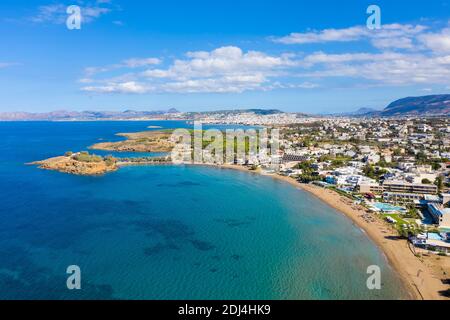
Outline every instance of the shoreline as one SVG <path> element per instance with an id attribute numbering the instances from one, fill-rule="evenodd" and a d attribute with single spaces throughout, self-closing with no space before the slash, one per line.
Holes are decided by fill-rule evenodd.
<path id="1" fill-rule="evenodd" d="M 354 225 L 360 228 L 366 235 L 380 250 L 385 256 L 390 266 L 392 267 L 404 284 L 412 299 L 417 300 L 447 300 L 438 293 L 448 289 L 433 273 L 431 269 L 414 254 L 408 241 L 404 239 L 399 239 L 397 234 L 387 223 L 376 217 L 374 222 L 369 222 L 364 219 L 363 215 L 367 214 L 366 209 L 360 206 L 355 205 L 352 201 L 330 190 L 307 184 L 300 183 L 289 177 L 281 176 L 277 174 L 264 174 L 259 171 L 251 171 L 244 167 L 236 165 L 206 165 L 206 166 L 239 171 L 267 176 L 279 181 L 282 181 L 312 195 L 324 203 L 350 219 Z"/>
<path id="2" fill-rule="evenodd" d="M 240 171 L 250 174 L 265 176 L 290 185 L 301 191 L 309 193 L 347 218 L 365 234 L 378 248 L 387 260 L 390 267 L 392 267 L 403 283 L 411 299 L 418 300 L 449 300 L 439 294 L 449 288 L 442 283 L 441 279 L 433 273 L 434 264 L 428 265 L 416 256 L 408 241 L 404 239 L 400 239 L 396 231 L 376 214 L 368 214 L 364 207 L 354 204 L 353 201 L 331 190 L 308 184 L 303 184 L 289 177 L 276 174 L 265 174 L 259 170 L 250 170 L 246 167 L 239 165 L 221 165 L 201 163 L 188 163 L 180 165 L 207 167 L 218 169 Z M 156 162 L 140 163 L 121 163 L 119 162 L 115 165 L 119 168 L 127 166 L 144 166 L 153 165 L 157 166 L 172 165 L 178 165 L 173 163 Z"/>

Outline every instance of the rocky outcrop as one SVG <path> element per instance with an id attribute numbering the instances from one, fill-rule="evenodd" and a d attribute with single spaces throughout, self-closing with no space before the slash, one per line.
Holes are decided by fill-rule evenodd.
<path id="1" fill-rule="evenodd" d="M 96 175 L 102 175 L 106 173 L 116 171 L 118 168 L 115 162 L 107 161 L 103 160 L 96 162 L 89 162 L 79 161 L 75 159 L 71 156 L 62 156 L 32 163 L 34 165 L 40 166 L 39 168 L 47 170 L 52 170 L 70 174 L 79 175 L 85 175 L 89 176 Z"/>
<path id="2" fill-rule="evenodd" d="M 96 144 L 90 147 L 90 149 L 98 150 L 122 152 L 145 152 L 158 153 L 171 152 L 175 145 L 170 139 L 172 132 L 156 131 L 150 131 L 146 132 L 117 134 L 128 139 L 124 141 L 100 143 Z"/>

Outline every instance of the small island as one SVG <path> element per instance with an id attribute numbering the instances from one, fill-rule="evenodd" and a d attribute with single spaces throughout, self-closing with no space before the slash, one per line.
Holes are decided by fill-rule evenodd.
<path id="1" fill-rule="evenodd" d="M 41 169 L 57 171 L 70 174 L 79 175 L 87 175 L 91 176 L 96 175 L 102 175 L 106 173 L 116 171 L 118 168 L 117 159 L 111 156 L 102 157 L 97 155 L 92 155 L 85 151 L 77 153 L 67 152 L 65 155 L 31 163 L 33 165 L 37 165 Z"/>
<path id="2" fill-rule="evenodd" d="M 173 130 L 168 130 L 164 131 L 148 131 L 132 133 L 120 133 L 116 135 L 127 138 L 127 140 L 115 142 L 110 142 L 98 143 L 91 146 L 90 149 L 95 150 L 123 152 L 165 153 L 171 152 L 175 145 L 175 143 L 170 140 Z"/>

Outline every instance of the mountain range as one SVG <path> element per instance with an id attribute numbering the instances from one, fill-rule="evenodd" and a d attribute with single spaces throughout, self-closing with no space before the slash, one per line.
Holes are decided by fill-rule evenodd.
<path id="1" fill-rule="evenodd" d="M 45 113 L 15 112 L 8 112 L 0 113 L 0 121 L 60 121 L 83 120 L 87 121 L 92 120 L 127 120 L 158 119 L 175 118 L 180 112 L 173 108 L 165 111 L 141 111 L 127 110 L 122 112 L 106 111 L 84 111 L 80 112 L 74 111 L 56 111 Z M 375 117 L 392 117 L 415 116 L 437 116 L 442 115 L 446 116 L 450 115 L 450 94 L 442 94 L 417 97 L 407 97 L 393 102 L 381 111 L 368 108 L 362 108 L 354 112 L 334 114 L 332 116 Z M 246 113 L 253 113 L 257 115 L 266 115 L 281 114 L 284 112 L 276 109 L 247 109 L 243 110 L 230 110 L 203 112 L 194 112 L 184 113 L 182 117 L 191 119 L 203 115 L 233 114 Z M 308 116 L 305 114 L 299 113 L 299 115 Z"/>
<path id="2" fill-rule="evenodd" d="M 381 116 L 385 116 L 389 117 L 394 116 L 425 116 L 450 115 L 450 94 L 443 94 L 441 95 L 433 95 L 417 97 L 410 97 L 401 99 L 393 102 L 386 107 L 380 114 Z"/>
<path id="3" fill-rule="evenodd" d="M 391 103 L 382 110 L 378 110 L 370 108 L 361 108 L 356 111 L 352 112 L 330 114 L 327 116 L 350 117 L 397 117 L 420 116 L 429 116 L 450 115 L 450 94 L 443 94 L 439 95 L 434 95 L 402 98 Z"/>
<path id="4" fill-rule="evenodd" d="M 103 111 L 83 111 L 79 112 L 75 111 L 69 111 L 63 110 L 44 113 L 16 112 L 8 112 L 0 113 L 0 121 L 64 121 L 79 120 L 83 121 L 98 120 L 127 120 L 153 118 L 163 118 L 180 112 L 173 108 L 166 111 L 141 111 L 127 110 L 123 112 Z"/>

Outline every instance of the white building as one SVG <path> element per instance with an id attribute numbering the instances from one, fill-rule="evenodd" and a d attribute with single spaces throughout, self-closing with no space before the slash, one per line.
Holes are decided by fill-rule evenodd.
<path id="1" fill-rule="evenodd" d="M 428 204 L 428 210 L 431 215 L 436 223 L 440 225 L 438 226 L 442 228 L 450 229 L 450 209 L 448 208 L 444 208 L 441 206 L 437 204 L 431 203 L 432 204 Z"/>

